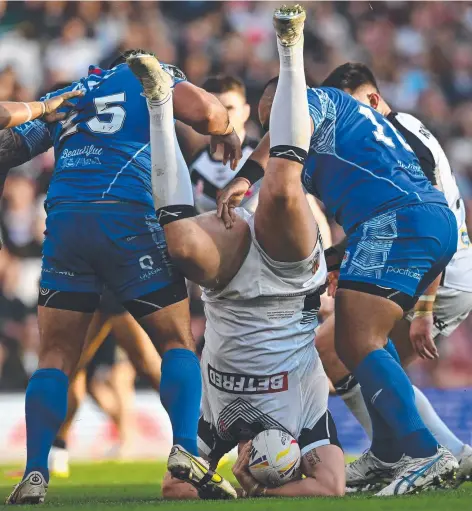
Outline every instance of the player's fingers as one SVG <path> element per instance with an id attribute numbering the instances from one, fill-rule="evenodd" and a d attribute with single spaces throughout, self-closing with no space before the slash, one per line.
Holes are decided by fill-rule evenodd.
<path id="1" fill-rule="evenodd" d="M 225 165 L 227 164 L 231 157 L 231 155 L 232 151 L 230 146 L 226 144 L 224 145 L 224 149 L 223 164 Z"/>
<path id="2" fill-rule="evenodd" d="M 235 171 L 238 166 L 240 159 L 241 161 L 242 155 L 242 151 L 241 147 L 237 147 L 235 156 L 234 156 L 232 164 L 232 170 Z"/>
<path id="3" fill-rule="evenodd" d="M 74 97 L 83 96 L 83 94 L 84 94 L 82 90 L 73 90 L 75 91 L 70 91 L 65 93 L 60 96 L 63 100 L 66 100 Z"/>
<path id="4" fill-rule="evenodd" d="M 215 153 L 218 145 L 217 141 L 212 137 L 210 140 L 210 153 L 213 154 Z"/>
<path id="5" fill-rule="evenodd" d="M 232 221 L 234 223 L 236 220 L 237 215 L 235 211 L 235 207 L 233 206 L 234 207 L 229 207 L 229 214 Z"/>
<path id="6" fill-rule="evenodd" d="M 433 340 L 432 339 L 428 339 L 428 341 L 426 347 L 429 352 L 435 359 L 438 358 L 439 358 L 439 353 L 435 344 Z"/>
<path id="7" fill-rule="evenodd" d="M 223 208 L 222 219 L 224 223 L 226 228 L 229 229 L 232 227 L 232 222 L 231 217 L 229 211 L 228 204 L 224 204 Z"/>
<path id="8" fill-rule="evenodd" d="M 228 206 L 227 205 L 226 216 L 226 227 L 227 229 L 231 229 L 233 227 L 234 221 L 231 211 L 230 207 Z"/>

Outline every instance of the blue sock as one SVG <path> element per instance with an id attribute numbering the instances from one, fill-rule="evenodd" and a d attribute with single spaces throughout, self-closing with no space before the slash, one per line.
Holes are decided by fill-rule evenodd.
<path id="1" fill-rule="evenodd" d="M 438 444 L 420 417 L 416 407 L 413 389 L 407 376 L 401 367 L 386 350 L 382 349 L 370 352 L 353 372 L 360 383 L 366 403 L 372 405 L 384 421 L 390 428 L 396 442 L 395 450 L 401 449 L 401 453 L 416 458 L 429 457 L 436 453 Z M 384 449 L 376 450 L 373 444 L 372 451 L 379 459 L 383 459 Z"/>
<path id="2" fill-rule="evenodd" d="M 401 365 L 401 363 L 399 355 L 393 342 L 391 339 L 388 339 L 387 343 L 384 347 L 384 348 L 393 358 L 397 363 Z"/>
<path id="3" fill-rule="evenodd" d="M 40 471 L 45 478 L 49 481 L 48 462 L 48 457 L 53 442 L 66 416 L 67 410 L 68 389 L 69 383 L 68 377 L 61 371 L 57 369 L 40 369 L 33 374 L 26 389 L 25 405 L 27 436 L 27 461 L 25 475 L 33 471 Z"/>
<path id="4" fill-rule="evenodd" d="M 188 349 L 173 349 L 166 352 L 162 359 L 162 374 L 160 388 L 161 401 L 169 416 L 173 430 L 173 442 L 182 446 L 193 455 L 198 455 L 197 440 L 198 423 L 200 415 L 200 407 L 202 391 L 202 385 L 200 364 L 196 355 Z"/>

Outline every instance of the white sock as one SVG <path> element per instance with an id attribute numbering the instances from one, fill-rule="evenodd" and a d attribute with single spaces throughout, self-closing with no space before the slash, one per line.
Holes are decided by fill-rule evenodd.
<path id="1" fill-rule="evenodd" d="M 150 116 L 150 129 L 151 163 L 153 197 L 156 209 L 171 205 L 189 205 L 193 206 L 194 202 L 189 172 L 184 160 L 176 138 L 173 115 L 172 92 L 168 97 L 160 102 L 148 101 L 148 108 Z"/>
<path id="2" fill-rule="evenodd" d="M 358 421 L 359 422 L 370 439 L 372 440 L 372 426 L 370 417 L 366 406 L 364 400 L 361 390 L 360 384 L 358 384 L 346 393 L 341 395 L 340 396 Z"/>
<path id="3" fill-rule="evenodd" d="M 280 62 L 280 73 L 271 113 L 270 122 L 270 137 L 271 147 L 285 145 L 297 147 L 308 152 L 311 135 L 311 130 L 306 89 L 306 82 L 304 70 L 303 47 L 303 36 L 293 47 L 285 47 L 277 40 Z"/>
<path id="4" fill-rule="evenodd" d="M 451 430 L 447 426 L 438 415 L 429 401 L 422 391 L 415 386 L 413 386 L 415 397 L 416 405 L 420 415 L 424 422 L 438 442 L 440 444 L 448 449 L 454 456 L 458 456 L 461 452 L 464 445 L 462 441 L 457 438 Z"/>

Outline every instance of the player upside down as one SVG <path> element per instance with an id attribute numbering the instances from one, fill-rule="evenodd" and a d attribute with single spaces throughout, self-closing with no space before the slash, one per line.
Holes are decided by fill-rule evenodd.
<path id="1" fill-rule="evenodd" d="M 258 208 L 253 216 L 239 208 L 232 228 L 228 230 L 214 212 L 195 216 L 191 182 L 187 168 L 177 163 L 170 89 L 156 97 L 165 84 L 150 80 L 158 63 L 153 57 L 141 58 L 142 66 L 131 65 L 144 85 L 145 95 L 150 99 L 151 147 L 154 193 L 160 221 L 164 228 L 170 256 L 186 277 L 204 287 L 203 297 L 207 322 L 201 364 L 203 380 L 202 414 L 199 425 L 198 440 L 200 453 L 214 468 L 223 455 L 237 445 L 242 447 L 234 473 L 248 496 L 313 496 L 344 495 L 345 483 L 343 453 L 338 443 L 335 425 L 327 408 L 328 382 L 313 343 L 320 288 L 326 280 L 326 268 L 316 223 L 301 184 L 301 173 L 309 145 L 309 117 L 303 64 L 295 73 L 290 65 L 292 59 L 303 60 L 303 29 L 304 13 L 295 10 L 291 15 L 278 10 L 274 17 L 281 60 L 281 78 L 276 96 L 272 121 L 271 154 L 266 175 L 261 185 Z M 260 486 L 248 472 L 249 441 L 264 429 L 284 429 L 298 439 L 302 453 L 302 471 L 306 477 L 272 489 Z M 167 475 L 163 487 L 163 496 L 169 498 L 197 498 L 195 488 Z M 293 113 L 293 103 L 299 106 Z"/>
<path id="2" fill-rule="evenodd" d="M 373 109 L 360 103 L 344 92 L 330 87 L 320 87 L 307 90 L 311 122 L 311 138 L 309 152 L 302 175 L 307 190 L 319 197 L 347 234 L 347 246 L 341 266 L 339 283 L 335 303 L 335 345 L 338 356 L 360 383 L 373 427 L 372 451 L 378 459 L 390 464 L 394 480 L 377 495 L 384 496 L 416 492 L 431 486 L 452 484 L 458 465 L 454 456 L 437 442 L 418 414 L 411 384 L 403 369 L 384 348 L 390 331 L 448 264 L 457 249 L 457 223 L 442 193 L 434 189 L 425 176 L 412 149 L 393 125 Z M 244 177 L 244 166 L 235 180 L 227 186 L 220 197 L 220 209 L 227 226 L 232 225 L 235 208 L 253 181 Z M 272 99 L 269 95 L 259 109 L 269 119 Z M 267 141 L 263 139 L 255 152 L 263 155 Z"/>

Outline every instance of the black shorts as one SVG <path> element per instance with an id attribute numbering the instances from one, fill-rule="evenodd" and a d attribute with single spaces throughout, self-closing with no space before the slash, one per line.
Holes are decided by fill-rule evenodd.
<path id="1" fill-rule="evenodd" d="M 211 467 L 215 469 L 220 459 L 239 444 L 237 440 L 228 441 L 223 439 L 218 435 L 216 427 L 201 417 L 199 421 L 198 430 L 198 447 L 201 456 L 209 462 Z M 302 456 L 315 448 L 327 445 L 335 445 L 342 448 L 338 438 L 336 426 L 329 410 L 327 410 L 318 421 L 312 429 L 302 429 L 298 438 L 298 441 Z M 239 425 L 240 430 L 239 441 L 246 441 L 252 439 L 263 430 L 259 423 L 250 425 L 246 423 Z"/>

